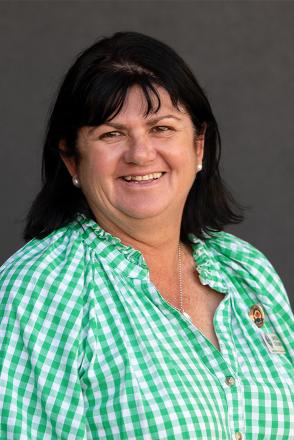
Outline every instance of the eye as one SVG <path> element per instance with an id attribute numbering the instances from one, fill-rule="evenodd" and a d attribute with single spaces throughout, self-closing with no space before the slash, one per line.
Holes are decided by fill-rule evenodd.
<path id="1" fill-rule="evenodd" d="M 121 135 L 121 134 L 123 134 L 118 131 L 112 131 L 104 133 L 98 138 L 103 139 L 108 139 L 106 138 L 110 139 L 115 138 Z"/>
<path id="2" fill-rule="evenodd" d="M 163 133 L 173 130 L 173 128 L 168 126 L 156 126 L 152 128 L 155 132 L 162 133 Z"/>

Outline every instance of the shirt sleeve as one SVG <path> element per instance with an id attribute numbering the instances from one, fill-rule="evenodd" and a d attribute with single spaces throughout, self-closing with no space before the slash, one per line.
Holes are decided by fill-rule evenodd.
<path id="1" fill-rule="evenodd" d="M 77 242 L 70 248 L 58 245 L 58 240 L 47 247 L 35 242 L 28 245 L 0 269 L 1 310 L 0 315 L 0 393 L 0 416 L 1 422 L 0 439 L 7 439 L 86 439 L 86 424 L 82 389 L 78 374 L 82 310 L 83 268 Z"/>

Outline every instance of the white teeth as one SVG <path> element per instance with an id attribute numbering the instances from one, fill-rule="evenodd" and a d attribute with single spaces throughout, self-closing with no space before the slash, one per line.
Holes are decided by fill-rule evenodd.
<path id="1" fill-rule="evenodd" d="M 127 181 L 140 181 L 144 180 L 145 181 L 155 179 L 157 179 L 161 177 L 163 173 L 162 172 L 158 172 L 158 173 L 147 174 L 142 176 L 126 176 L 122 178 Z"/>

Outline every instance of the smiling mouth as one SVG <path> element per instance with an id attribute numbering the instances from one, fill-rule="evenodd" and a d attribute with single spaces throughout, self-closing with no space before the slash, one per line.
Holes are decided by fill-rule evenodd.
<path id="1" fill-rule="evenodd" d="M 127 182 L 148 182 L 155 180 L 157 180 L 165 174 L 164 172 L 154 172 L 156 173 L 145 174 L 147 175 L 135 176 L 130 175 L 128 176 L 122 176 L 121 178 Z"/>

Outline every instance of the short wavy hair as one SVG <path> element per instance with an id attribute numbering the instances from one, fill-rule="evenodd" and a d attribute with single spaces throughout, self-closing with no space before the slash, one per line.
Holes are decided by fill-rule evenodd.
<path id="1" fill-rule="evenodd" d="M 181 227 L 181 239 L 188 243 L 190 232 L 202 239 L 213 232 L 223 230 L 224 225 L 243 222 L 244 218 L 243 212 L 245 208 L 236 201 L 220 176 L 219 167 L 221 152 L 221 141 L 218 127 L 206 95 L 188 66 L 174 50 L 161 41 L 137 32 L 117 32 L 112 36 L 101 39 L 81 53 L 67 72 L 59 90 L 48 124 L 44 145 L 42 167 L 42 188 L 33 203 L 28 214 L 24 234 L 25 240 L 45 237 L 53 231 L 70 223 L 79 212 L 84 213 L 87 217 L 94 218 L 82 191 L 73 186 L 71 178 L 61 158 L 60 141 L 65 142 L 67 154 L 79 158 L 76 142 L 79 129 L 84 126 L 98 126 L 116 116 L 121 110 L 130 87 L 137 85 L 141 88 L 146 99 L 146 114 L 158 111 L 161 104 L 157 89 L 159 85 L 167 91 L 173 104 L 177 107 L 184 106 L 190 115 L 197 135 L 206 128 L 202 171 L 198 172 L 187 198 L 183 213 Z"/>

